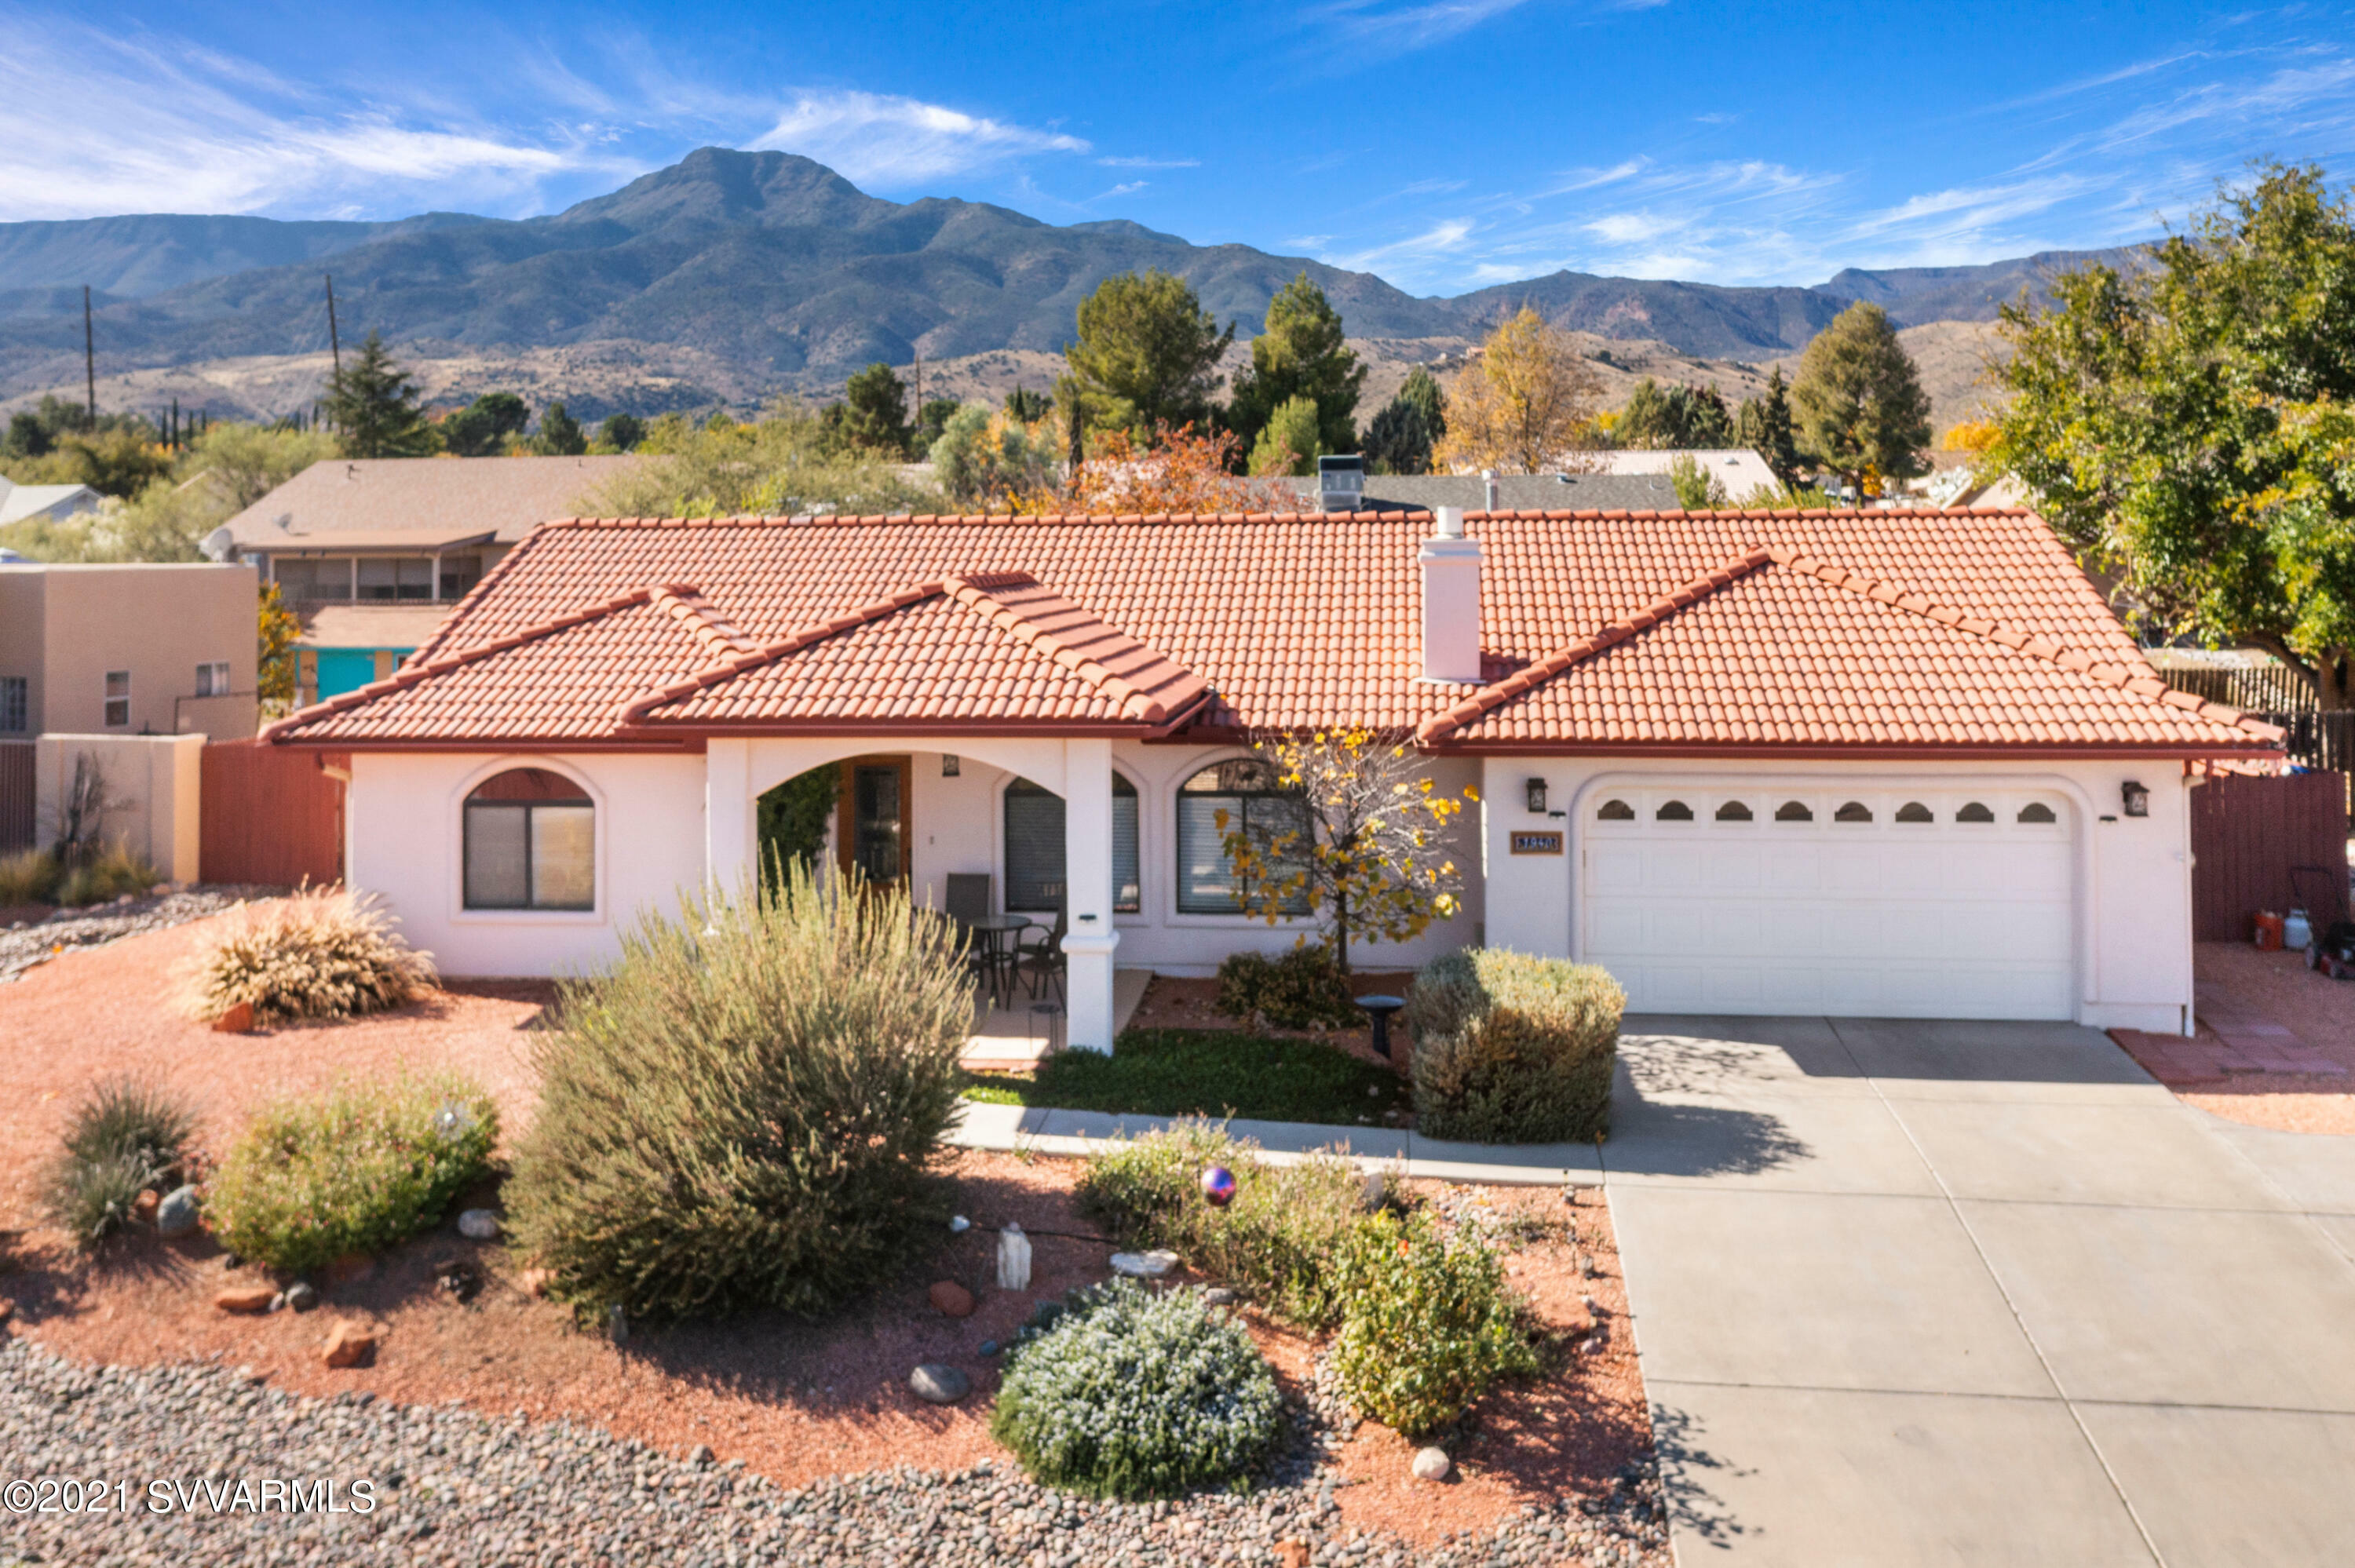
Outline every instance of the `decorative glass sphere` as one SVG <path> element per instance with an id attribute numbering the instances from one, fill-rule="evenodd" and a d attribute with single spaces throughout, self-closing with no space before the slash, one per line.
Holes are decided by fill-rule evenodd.
<path id="1" fill-rule="evenodd" d="M 1225 1207 L 1233 1198 L 1236 1189 L 1235 1178 L 1230 1170 L 1220 1165 L 1206 1169 L 1200 1179 L 1200 1185 L 1205 1197 L 1214 1206 Z"/>

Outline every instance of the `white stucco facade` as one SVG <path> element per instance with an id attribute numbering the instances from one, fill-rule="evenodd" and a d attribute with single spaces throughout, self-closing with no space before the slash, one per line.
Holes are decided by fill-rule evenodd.
<path id="1" fill-rule="evenodd" d="M 1859 836 L 1907 832 L 1890 819 L 1894 803 L 1918 797 L 1940 805 L 1941 824 L 1924 831 L 1951 833 L 1951 803 L 1982 797 L 2009 812 L 2024 800 L 2046 801 L 2056 813 L 2051 853 L 2064 848 L 2065 926 L 2040 954 L 2065 969 L 2065 1010 L 2056 1014 L 2094 1027 L 2188 1032 L 2193 1001 L 2189 780 L 2176 761 L 1911 764 L 1832 763 L 1774 764 L 1664 758 L 1525 757 L 1485 758 L 1483 842 L 1487 944 L 1537 954 L 1588 959 L 1596 942 L 1588 886 L 1598 836 L 1613 830 L 1595 816 L 1605 800 L 1625 800 L 1647 819 L 1667 796 L 1689 796 L 1698 819 L 1689 825 L 1699 863 L 1706 868 L 1713 847 L 1732 843 L 1709 818 L 1719 800 L 1752 800 L 1756 820 L 1728 827 L 1771 836 L 1771 803 L 1790 798 L 1817 802 L 1817 811 L 1852 797 L 1871 802 L 1877 821 L 1857 828 Z M 1892 888 L 1878 905 L 1889 921 L 1935 902 L 1938 887 Z M 1697 965 L 1711 965 L 1709 886 L 1693 896 L 1692 943 Z M 1778 1006 L 1770 991 L 1690 1011 L 1823 1012 L 1818 1002 Z M 1513 834 L 1551 830 L 1565 835 L 1561 853 L 1514 853 Z M 2148 790 L 2148 816 L 2126 815 L 2122 790 L 2131 781 Z M 1546 780 L 1547 815 L 1528 810 L 1527 781 Z"/>

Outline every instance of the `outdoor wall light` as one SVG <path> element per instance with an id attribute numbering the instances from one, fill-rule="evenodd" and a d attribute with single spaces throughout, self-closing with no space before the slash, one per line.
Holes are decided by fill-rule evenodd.
<path id="1" fill-rule="evenodd" d="M 961 767 L 960 759 L 956 755 L 943 754 L 942 759 L 942 778 L 955 778 L 960 776 Z"/>
<path id="2" fill-rule="evenodd" d="M 1548 783 L 1544 778 L 1529 778 L 1525 783 L 1526 807 L 1530 814 L 1544 815 L 1548 809 Z"/>
<path id="3" fill-rule="evenodd" d="M 2123 806 L 2125 816 L 2139 818 L 2148 816 L 2149 791 L 2146 787 L 2136 781 L 2126 781 L 2122 786 Z"/>

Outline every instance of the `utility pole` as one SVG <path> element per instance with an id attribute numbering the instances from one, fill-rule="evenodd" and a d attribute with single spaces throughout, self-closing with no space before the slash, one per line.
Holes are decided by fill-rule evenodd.
<path id="1" fill-rule="evenodd" d="M 94 343 L 91 288 L 84 285 L 86 380 L 86 401 L 88 418 L 94 429 L 96 420 L 94 375 Z"/>
<path id="2" fill-rule="evenodd" d="M 340 358 L 339 341 L 331 275 L 324 274 L 325 281 L 326 303 L 330 327 L 331 347 L 335 374 L 340 377 Z"/>

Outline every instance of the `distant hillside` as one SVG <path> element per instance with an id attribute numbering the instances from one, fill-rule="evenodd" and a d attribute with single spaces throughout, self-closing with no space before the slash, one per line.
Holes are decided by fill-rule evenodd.
<path id="1" fill-rule="evenodd" d="M 346 340 L 374 329 L 447 372 L 426 379 L 457 391 L 499 365 L 529 363 L 536 385 L 592 416 L 825 389 L 861 365 L 1057 353 L 1071 336 L 1077 304 L 1108 274 L 1156 266 L 1188 278 L 1218 316 L 1256 332 L 1273 292 L 1304 269 L 1332 296 L 1354 337 L 1398 341 L 1470 338 L 1525 302 L 1579 331 L 1710 360 L 1762 363 L 1796 351 L 1852 298 L 1880 299 L 1903 326 L 1944 319 L 1979 321 L 2062 255 L 1972 268 L 1843 273 L 1824 286 L 1746 289 L 1561 273 L 1447 299 L 1414 298 L 1375 276 L 1236 245 L 1200 247 L 1124 220 L 1055 227 L 1000 207 L 943 198 L 899 204 L 867 195 L 824 165 L 791 154 L 709 149 L 551 217 L 517 221 L 435 213 L 390 224 L 282 223 L 259 218 L 153 216 L 0 226 L 0 402 L 80 384 L 82 341 L 80 285 L 93 287 L 101 384 L 138 408 L 171 396 L 225 413 L 290 409 L 315 396 L 314 357 L 326 348 L 319 271 L 331 260 Z"/>

